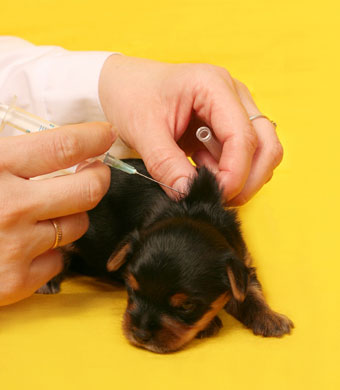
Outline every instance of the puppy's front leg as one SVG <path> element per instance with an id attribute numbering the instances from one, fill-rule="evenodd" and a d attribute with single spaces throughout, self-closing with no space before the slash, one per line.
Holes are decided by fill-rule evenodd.
<path id="1" fill-rule="evenodd" d="M 247 294 L 243 302 L 239 302 L 233 298 L 229 301 L 225 307 L 225 310 L 232 315 L 247 327 L 251 329 L 255 335 L 261 335 L 265 337 L 279 337 L 289 333 L 294 326 L 293 322 L 290 319 L 283 315 L 275 312 L 271 309 L 265 300 L 262 290 L 261 285 L 258 280 L 254 269 L 252 269 L 249 282 Z"/>

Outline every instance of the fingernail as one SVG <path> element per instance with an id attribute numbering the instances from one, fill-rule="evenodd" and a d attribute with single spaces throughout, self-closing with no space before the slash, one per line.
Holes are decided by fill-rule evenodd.
<path id="1" fill-rule="evenodd" d="M 222 171 L 222 172 L 217 173 L 216 177 L 220 191 L 222 192 L 222 196 L 224 200 L 224 202 L 228 202 L 227 203 L 235 196 L 229 192 L 231 191 L 228 191 L 228 180 L 225 176 L 225 172 Z"/>
<path id="2" fill-rule="evenodd" d="M 173 184 L 173 188 L 174 188 L 182 193 L 186 194 L 188 193 L 189 179 L 188 177 L 181 177 Z"/>

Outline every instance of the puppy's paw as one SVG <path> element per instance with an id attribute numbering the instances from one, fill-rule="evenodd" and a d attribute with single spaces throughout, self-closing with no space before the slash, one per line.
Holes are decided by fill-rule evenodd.
<path id="1" fill-rule="evenodd" d="M 213 319 L 204 330 L 200 331 L 196 336 L 196 338 L 202 339 L 203 338 L 210 337 L 216 335 L 223 326 L 222 322 L 218 316 L 215 316 Z"/>
<path id="2" fill-rule="evenodd" d="M 36 291 L 36 293 L 41 294 L 56 294 L 60 292 L 60 281 L 57 281 L 53 279 L 51 280 Z"/>
<path id="3" fill-rule="evenodd" d="M 289 334 L 294 326 L 293 322 L 289 318 L 282 314 L 280 314 L 270 310 L 270 311 L 267 310 L 256 314 L 253 319 L 252 323 L 248 325 L 253 331 L 254 335 L 261 335 L 265 337 L 281 337 L 285 334 Z"/>

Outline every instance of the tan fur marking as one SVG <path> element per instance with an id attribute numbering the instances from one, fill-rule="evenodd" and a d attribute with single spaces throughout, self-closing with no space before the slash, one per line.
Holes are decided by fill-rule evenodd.
<path id="1" fill-rule="evenodd" d="M 181 348 L 196 336 L 201 330 L 205 329 L 221 309 L 224 307 L 231 297 L 229 293 L 224 293 L 215 300 L 211 305 L 211 309 L 203 315 L 203 317 L 195 324 L 193 326 L 187 325 L 172 318 L 166 315 L 162 316 L 162 329 L 157 334 L 156 338 L 152 343 L 142 344 L 136 341 L 132 335 L 131 326 L 131 317 L 127 310 L 124 315 L 123 328 L 125 334 L 128 340 L 134 345 L 140 347 L 159 353 L 166 353 L 175 351 Z"/>
<path id="2" fill-rule="evenodd" d="M 207 326 L 216 315 L 226 304 L 230 298 L 230 294 L 224 293 L 215 300 L 211 305 L 211 309 L 203 315 L 203 317 L 199 320 L 193 326 L 189 327 L 185 325 L 181 325 L 177 323 L 177 328 L 175 324 L 177 322 L 169 318 L 166 320 L 166 325 L 171 327 L 174 332 L 178 337 L 172 341 L 171 339 L 167 344 L 168 351 L 173 351 L 177 350 L 187 343 L 195 337 L 197 333 L 206 328 Z M 165 323 L 162 324 L 165 325 Z"/>
<path id="3" fill-rule="evenodd" d="M 247 252 L 245 256 L 244 262 L 247 267 L 250 267 L 252 263 L 252 258 L 249 252 Z"/>
<path id="4" fill-rule="evenodd" d="M 125 261 L 125 257 L 127 253 L 130 248 L 130 243 L 126 243 L 118 252 L 114 252 L 110 257 L 107 263 L 107 270 L 112 272 L 117 270 L 123 265 Z"/>
<path id="5" fill-rule="evenodd" d="M 235 299 L 241 302 L 243 302 L 245 298 L 245 294 L 241 291 L 238 288 L 235 279 L 235 277 L 230 267 L 227 267 L 227 272 L 229 279 L 233 295 Z"/>
<path id="6" fill-rule="evenodd" d="M 127 277 L 128 282 L 132 289 L 137 290 L 139 289 L 139 285 L 137 281 L 133 275 L 130 272 Z"/>
<path id="7" fill-rule="evenodd" d="M 187 300 L 188 296 L 186 294 L 182 293 L 176 293 L 178 294 L 174 294 L 170 299 L 170 304 L 174 307 L 179 307 Z"/>

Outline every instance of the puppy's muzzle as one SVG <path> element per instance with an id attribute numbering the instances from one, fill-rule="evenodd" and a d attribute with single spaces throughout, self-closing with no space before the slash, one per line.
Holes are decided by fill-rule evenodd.
<path id="1" fill-rule="evenodd" d="M 152 335 L 151 331 L 144 330 L 140 329 L 134 329 L 136 330 L 132 330 L 132 334 L 136 341 L 140 343 L 146 343 L 151 340 L 152 336 Z"/>

